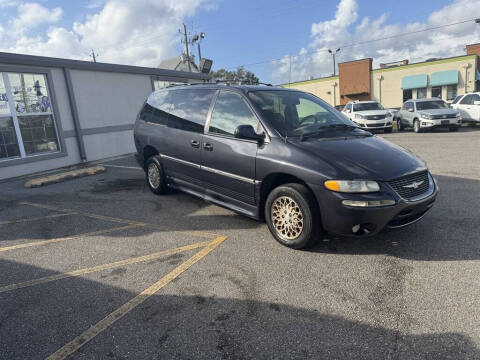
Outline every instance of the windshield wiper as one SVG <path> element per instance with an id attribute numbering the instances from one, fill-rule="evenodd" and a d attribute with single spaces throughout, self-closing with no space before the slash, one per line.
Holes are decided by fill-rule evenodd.
<path id="1" fill-rule="evenodd" d="M 359 129 L 359 127 L 358 126 L 350 125 L 342 123 L 342 124 L 338 123 L 336 124 L 332 124 L 320 126 L 317 130 L 312 132 L 306 133 L 300 135 L 300 141 L 303 141 L 308 138 L 319 135 L 321 134 L 327 130 L 334 129 L 345 129 L 350 130 Z"/>

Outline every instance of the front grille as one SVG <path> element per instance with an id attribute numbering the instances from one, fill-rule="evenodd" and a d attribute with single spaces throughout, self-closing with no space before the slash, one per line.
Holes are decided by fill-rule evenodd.
<path id="1" fill-rule="evenodd" d="M 368 120 L 378 120 L 385 119 L 386 115 L 368 115 L 364 117 Z"/>
<path id="2" fill-rule="evenodd" d="M 367 124 L 367 127 L 380 127 L 385 126 L 385 123 L 379 123 L 375 124 Z"/>
<path id="3" fill-rule="evenodd" d="M 398 195 L 405 199 L 409 200 L 425 193 L 429 190 L 429 180 L 427 171 L 420 172 L 408 175 L 392 180 L 388 182 L 391 187 L 396 191 Z M 417 184 L 416 188 L 410 185 L 413 184 Z"/>
<path id="4" fill-rule="evenodd" d="M 431 115 L 431 119 L 446 119 L 455 118 L 455 115 Z"/>

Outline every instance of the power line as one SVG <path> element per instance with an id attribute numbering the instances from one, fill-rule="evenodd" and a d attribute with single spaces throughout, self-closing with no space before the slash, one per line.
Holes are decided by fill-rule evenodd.
<path id="1" fill-rule="evenodd" d="M 464 20 L 453 23 L 431 27 L 419 30 L 411 31 L 395 35 L 370 40 L 366 40 L 348 44 L 337 46 L 341 49 L 367 44 L 379 41 L 388 40 L 410 35 L 417 34 L 423 32 L 435 30 L 451 26 L 463 24 L 473 21 L 476 21 L 477 18 L 471 18 L 473 19 Z M 241 66 L 251 66 L 263 64 L 271 62 L 283 60 L 285 56 L 280 57 L 282 58 L 269 59 L 247 64 L 237 65 L 239 66 L 233 66 L 226 68 L 228 70 L 237 68 Z M 306 52 L 302 54 L 296 55 L 295 57 L 299 56 L 310 55 L 318 53 L 322 51 L 328 51 L 328 47 L 315 50 Z"/>
<path id="2" fill-rule="evenodd" d="M 356 42 L 339 46 L 337 47 L 342 49 L 345 48 L 358 46 L 379 41 L 388 40 L 401 37 L 419 33 L 457 25 L 474 21 L 479 17 L 453 23 L 431 27 L 414 31 L 406 32 L 399 34 L 375 39 Z M 265 60 L 257 62 L 245 64 L 240 65 L 226 68 L 227 70 L 237 68 L 240 66 L 252 66 L 272 62 L 279 61 L 285 58 L 285 56 L 280 57 L 282 58 L 277 58 Z M 298 56 L 311 55 L 323 51 L 328 51 L 328 47 L 323 48 L 319 49 L 294 56 Z"/>

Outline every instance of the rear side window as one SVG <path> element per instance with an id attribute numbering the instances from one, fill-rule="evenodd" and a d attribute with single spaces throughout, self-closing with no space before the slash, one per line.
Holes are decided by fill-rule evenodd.
<path id="1" fill-rule="evenodd" d="M 187 131 L 200 133 L 204 133 L 204 127 L 208 112 L 216 90 L 208 89 L 180 89 L 178 90 L 170 91 L 166 99 L 167 103 L 172 104 L 168 111 L 169 113 L 169 127 L 172 127 Z"/>
<path id="2" fill-rule="evenodd" d="M 221 91 L 218 97 L 211 117 L 209 131 L 211 133 L 233 136 L 236 128 L 240 125 L 252 125 L 256 131 L 258 131 L 259 125 L 258 120 L 242 97 L 230 91 Z"/>
<path id="3" fill-rule="evenodd" d="M 464 95 L 460 95 L 458 96 L 453 100 L 452 104 L 456 104 L 462 97 Z"/>
<path id="4" fill-rule="evenodd" d="M 165 100 L 168 94 L 168 91 L 160 91 L 152 94 L 147 101 L 140 114 L 139 118 L 144 121 L 161 125 L 168 125 L 168 111 L 170 104 L 166 103 Z"/>
<path id="5" fill-rule="evenodd" d="M 460 102 L 460 104 L 472 104 L 472 95 L 468 95 L 464 97 Z"/>

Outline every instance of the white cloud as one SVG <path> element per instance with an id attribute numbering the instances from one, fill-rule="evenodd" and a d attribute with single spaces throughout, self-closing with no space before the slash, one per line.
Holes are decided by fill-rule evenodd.
<path id="1" fill-rule="evenodd" d="M 312 24 L 311 29 L 311 37 L 307 55 L 303 47 L 293 59 L 291 70 L 292 81 L 306 79 L 311 76 L 318 77 L 331 75 L 333 71 L 332 58 L 326 49 L 340 47 L 351 43 L 356 44 L 374 39 L 393 37 L 395 38 L 342 48 L 337 57 L 337 63 L 369 57 L 374 58 L 374 68 L 382 63 L 407 59 L 413 62 L 435 57 L 448 57 L 465 53 L 464 45 L 480 41 L 480 26 L 472 21 L 464 24 L 446 27 L 430 31 L 398 37 L 402 33 L 415 31 L 470 19 L 479 15 L 480 0 L 456 0 L 447 6 L 432 12 L 425 23 L 413 22 L 405 24 L 392 23 L 395 19 L 394 15 L 385 13 L 374 19 L 367 17 L 359 18 L 357 0 L 341 0 L 337 6 L 337 10 L 333 19 Z M 289 57 L 285 56 L 281 61 L 273 63 L 273 81 L 277 83 L 289 82 L 290 73 Z"/>
<path id="2" fill-rule="evenodd" d="M 52 24 L 58 22 L 62 16 L 63 12 L 61 8 L 55 8 L 51 10 L 37 3 L 25 3 L 21 4 L 17 7 L 18 15 L 12 22 L 14 30 L 18 33 L 24 33 L 30 29 L 35 28 L 43 24 Z"/>
<path id="3" fill-rule="evenodd" d="M 103 2 L 94 0 L 86 5 L 93 12 L 82 21 L 75 22 L 69 28 L 61 27 L 51 27 L 46 32 L 38 34 L 34 31 L 30 31 L 33 26 L 24 25 L 22 32 L 11 35 L 9 39 L 0 43 L 1 51 L 81 59 L 88 60 L 92 48 L 99 54 L 98 61 L 146 66 L 156 66 L 163 59 L 175 55 L 174 48 L 180 41 L 178 30 L 182 26 L 182 22 L 185 17 L 192 16 L 200 6 L 208 7 L 216 0 L 108 0 Z M 17 24 L 32 24 L 32 19 L 23 4 L 18 7 L 19 17 L 13 21 Z M 54 18 L 58 20 L 62 13 L 61 9 L 47 9 L 49 16 L 41 16 L 42 19 L 50 19 L 49 23 L 54 23 Z M 43 25 L 48 21 L 44 20 Z"/>

